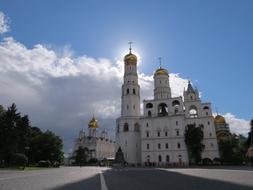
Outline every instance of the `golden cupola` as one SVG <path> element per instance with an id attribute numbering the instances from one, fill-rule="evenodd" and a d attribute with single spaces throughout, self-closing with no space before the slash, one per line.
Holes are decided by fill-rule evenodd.
<path id="1" fill-rule="evenodd" d="M 124 59 L 125 64 L 135 64 L 136 66 L 137 62 L 137 56 L 133 54 L 131 52 L 125 56 Z"/>
<path id="2" fill-rule="evenodd" d="M 160 75 L 164 75 L 168 76 L 168 71 L 165 69 L 161 67 L 160 68 L 156 70 L 154 76 Z"/>
<path id="3" fill-rule="evenodd" d="M 95 129 L 98 128 L 98 122 L 95 118 L 94 115 L 93 117 L 89 122 L 88 127 L 91 128 Z"/>
<path id="4" fill-rule="evenodd" d="M 226 124 L 225 118 L 223 116 L 219 115 L 217 115 L 214 119 L 215 123 L 224 124 Z"/>
<path id="5" fill-rule="evenodd" d="M 136 65 L 137 63 L 137 56 L 131 52 L 132 48 L 131 47 L 132 42 L 128 43 L 130 44 L 129 52 L 126 56 L 125 54 L 124 61 L 124 63 L 127 65 Z"/>

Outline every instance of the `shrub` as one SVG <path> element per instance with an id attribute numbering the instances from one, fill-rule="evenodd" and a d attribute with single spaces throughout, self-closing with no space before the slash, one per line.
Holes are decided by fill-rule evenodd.
<path id="1" fill-rule="evenodd" d="M 38 162 L 38 166 L 41 167 L 49 167 L 51 165 L 50 161 L 49 161 L 42 160 Z"/>
<path id="2" fill-rule="evenodd" d="M 216 157 L 216 158 L 213 159 L 213 163 L 217 165 L 218 163 L 218 166 L 221 162 L 221 159 Z"/>
<path id="3" fill-rule="evenodd" d="M 92 163 L 97 163 L 99 161 L 95 158 L 92 158 L 87 162 Z"/>
<path id="4" fill-rule="evenodd" d="M 53 167 L 57 167 L 56 168 L 60 167 L 60 163 L 58 162 L 54 162 L 53 165 Z"/>
<path id="5" fill-rule="evenodd" d="M 202 161 L 203 165 L 212 165 L 213 163 L 213 161 L 209 158 L 203 158 Z"/>
<path id="6" fill-rule="evenodd" d="M 28 159 L 26 155 L 20 153 L 16 153 L 12 155 L 11 154 L 11 158 L 10 162 L 12 166 L 23 166 L 23 167 L 27 165 L 28 161 Z"/>

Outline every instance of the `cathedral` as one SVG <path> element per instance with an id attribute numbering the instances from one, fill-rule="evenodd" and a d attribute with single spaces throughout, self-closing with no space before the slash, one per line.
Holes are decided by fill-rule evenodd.
<path id="1" fill-rule="evenodd" d="M 79 132 L 79 136 L 75 139 L 73 151 L 71 155 L 71 157 L 75 157 L 76 151 L 77 151 L 79 147 L 85 148 L 87 151 L 88 160 L 93 159 L 100 160 L 112 158 L 114 157 L 115 153 L 114 148 L 115 150 L 115 143 L 113 140 L 109 139 L 107 132 L 103 130 L 99 133 L 98 127 L 99 128 L 98 122 L 95 118 L 94 115 L 90 121 L 89 120 L 88 127 L 88 135 L 86 135 L 84 130 L 83 129 Z M 69 162 L 73 163 L 75 161 L 73 160 Z"/>
<path id="2" fill-rule="evenodd" d="M 166 166 L 171 164 L 182 165 L 188 165 L 189 161 L 187 149 L 184 136 L 186 127 L 189 125 L 202 126 L 204 136 L 203 139 L 204 149 L 202 153 L 202 158 L 213 160 L 220 157 L 218 147 L 216 134 L 215 123 L 210 103 L 202 102 L 197 89 L 193 88 L 191 82 L 188 83 L 188 87 L 184 91 L 183 96 L 175 97 L 171 96 L 170 80 L 168 70 L 161 67 L 156 70 L 153 75 L 154 81 L 154 94 L 153 99 L 143 100 L 143 114 L 141 114 L 140 105 L 140 87 L 138 83 L 137 64 L 137 56 L 132 53 L 130 45 L 129 53 L 124 58 L 124 74 L 121 99 L 121 116 L 116 121 L 116 150 L 121 148 L 125 159 L 128 164 L 139 165 L 146 165 L 148 162 L 158 166 Z"/>

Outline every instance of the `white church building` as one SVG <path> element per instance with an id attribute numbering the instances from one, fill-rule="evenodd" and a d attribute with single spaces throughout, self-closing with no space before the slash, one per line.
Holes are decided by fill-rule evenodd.
<path id="1" fill-rule="evenodd" d="M 205 147 L 202 153 L 202 158 L 208 158 L 212 160 L 215 158 L 219 158 L 219 154 L 216 135 L 214 120 L 210 103 L 203 103 L 200 98 L 198 90 L 193 88 L 192 84 L 189 82 L 188 87 L 184 92 L 183 96 L 175 97 L 171 97 L 171 91 L 168 71 L 161 67 L 154 72 L 154 95 L 153 99 L 143 101 L 143 115 L 141 115 L 140 106 L 140 87 L 138 83 L 137 64 L 137 57 L 131 51 L 131 46 L 130 51 L 124 58 L 124 79 L 122 87 L 121 106 L 121 116 L 116 121 L 116 152 L 121 146 L 126 162 L 130 164 L 140 164 L 144 165 L 148 163 L 152 163 L 158 166 L 163 166 L 171 164 L 184 165 L 188 165 L 189 162 L 187 149 L 184 136 L 185 130 L 187 125 L 202 126 L 204 135 L 203 143 Z"/>
<path id="2" fill-rule="evenodd" d="M 114 158 L 115 154 L 115 142 L 109 138 L 108 133 L 104 130 L 103 129 L 100 133 L 98 130 L 99 126 L 97 121 L 94 116 L 93 116 L 88 125 L 88 135 L 86 135 L 84 129 L 83 129 L 79 132 L 79 136 L 75 139 L 73 151 L 70 157 L 75 157 L 76 153 L 76 152 L 79 148 L 80 147 L 85 148 L 87 151 L 88 160 L 91 159 L 96 159 L 100 161 L 104 159 L 109 159 Z M 74 163 L 74 159 L 69 162 Z"/>

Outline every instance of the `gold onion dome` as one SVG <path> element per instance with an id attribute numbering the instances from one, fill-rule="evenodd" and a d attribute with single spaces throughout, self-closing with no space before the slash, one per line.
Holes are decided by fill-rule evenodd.
<path id="1" fill-rule="evenodd" d="M 217 115 L 214 119 L 215 123 L 226 124 L 225 118 L 223 116 L 219 115 Z"/>
<path id="2" fill-rule="evenodd" d="M 131 53 L 131 52 L 130 50 L 129 54 L 127 54 L 124 58 L 124 60 L 125 64 L 137 64 L 137 56 L 136 55 Z"/>
<path id="3" fill-rule="evenodd" d="M 88 128 L 98 128 L 98 122 L 95 118 L 94 115 L 93 117 L 89 122 L 88 126 L 90 127 Z"/>
<path id="4" fill-rule="evenodd" d="M 160 68 L 156 70 L 154 75 L 156 76 L 159 75 L 168 75 L 168 71 L 165 69 L 160 67 Z"/>

